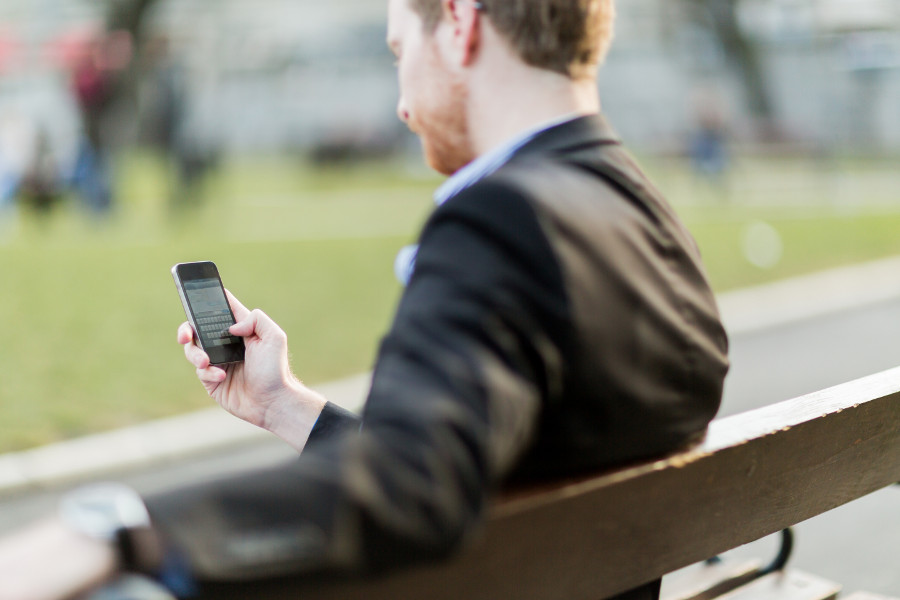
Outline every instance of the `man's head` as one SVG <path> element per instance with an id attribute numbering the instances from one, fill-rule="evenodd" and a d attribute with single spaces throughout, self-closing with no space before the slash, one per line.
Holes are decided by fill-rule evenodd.
<path id="1" fill-rule="evenodd" d="M 528 116 L 529 108 L 548 108 L 537 97 L 548 90 L 546 74 L 572 85 L 592 87 L 597 65 L 604 55 L 612 34 L 613 0 L 420 0 L 389 0 L 388 44 L 397 57 L 400 97 L 397 114 L 422 140 L 427 162 L 437 171 L 450 175 L 476 157 L 473 132 L 484 138 L 485 130 L 491 127 L 493 117 L 484 118 L 486 102 L 500 108 L 501 117 L 513 115 Z M 515 98 L 503 98 L 503 94 L 510 95 L 513 72 L 546 75 L 524 77 L 529 83 L 515 92 Z M 574 108 L 564 107 L 557 114 L 572 113 Z M 475 113 L 483 117 L 472 122 Z M 554 114 L 542 116 L 546 122 Z"/>
<path id="2" fill-rule="evenodd" d="M 400 94 L 398 116 L 422 141 L 427 163 L 438 172 L 449 175 L 455 172 L 474 158 L 466 117 L 468 93 L 462 74 L 448 54 L 447 36 L 443 35 L 439 41 L 436 27 L 426 32 L 421 16 L 412 9 L 409 0 L 389 0 L 388 45 L 396 57 Z"/>
<path id="3" fill-rule="evenodd" d="M 615 10 L 614 0 L 480 0 L 481 12 L 489 18 L 492 25 L 526 64 L 577 78 L 592 76 L 605 55 L 612 39 Z M 445 14 L 445 0 L 408 0 L 410 5 L 421 17 L 426 31 L 433 32 Z"/>

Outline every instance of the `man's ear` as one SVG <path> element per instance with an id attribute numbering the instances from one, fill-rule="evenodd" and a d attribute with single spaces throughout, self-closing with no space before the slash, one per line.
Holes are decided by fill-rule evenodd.
<path id="1" fill-rule="evenodd" d="M 469 66 L 474 62 L 481 42 L 480 33 L 480 16 L 477 2 L 472 0 L 441 0 L 443 9 L 443 17 L 452 29 L 452 40 L 453 48 L 458 57 L 462 66 Z"/>

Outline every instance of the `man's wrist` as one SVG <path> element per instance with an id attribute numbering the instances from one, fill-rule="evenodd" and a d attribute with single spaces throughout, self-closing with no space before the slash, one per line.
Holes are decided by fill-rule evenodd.
<path id="1" fill-rule="evenodd" d="M 297 379 L 292 377 L 286 384 L 281 395 L 272 404 L 267 412 L 264 428 L 271 432 L 299 451 L 304 447 L 311 431 L 327 402 L 323 396 L 305 386 Z"/>

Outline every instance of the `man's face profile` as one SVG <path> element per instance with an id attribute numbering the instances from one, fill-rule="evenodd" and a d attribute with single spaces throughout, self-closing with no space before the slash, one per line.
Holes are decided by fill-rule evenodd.
<path id="1" fill-rule="evenodd" d="M 398 116 L 422 141 L 426 162 L 435 170 L 446 175 L 452 174 L 473 159 L 466 122 L 466 109 L 467 89 L 460 72 L 449 64 L 441 36 L 448 25 L 442 20 L 433 33 L 425 29 L 421 18 L 410 6 L 408 0 L 389 0 L 387 44 L 396 57 L 400 98 L 398 104 Z"/>

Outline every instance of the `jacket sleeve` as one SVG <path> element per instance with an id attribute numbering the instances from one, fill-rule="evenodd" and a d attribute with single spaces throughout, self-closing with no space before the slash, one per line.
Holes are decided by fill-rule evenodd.
<path id="1" fill-rule="evenodd" d="M 311 431 L 307 440 L 307 445 L 312 445 L 317 444 L 322 440 L 326 440 L 348 430 L 358 430 L 360 426 L 360 418 L 351 412 L 330 402 L 327 402 Z"/>
<path id="2" fill-rule="evenodd" d="M 562 388 L 561 346 L 565 343 L 566 303 L 558 266 L 530 203 L 508 187 L 482 183 L 439 207 L 423 232 L 415 271 L 380 349 L 361 428 L 348 427 L 351 417 L 326 415 L 322 428 L 337 425 L 329 435 L 317 435 L 298 458 L 289 464 L 146 498 L 158 537 L 170 552 L 182 557 L 198 584 L 247 581 L 325 571 L 365 573 L 444 556 L 459 547 L 477 528 L 490 490 L 507 474 L 534 435 L 542 401 Z"/>

